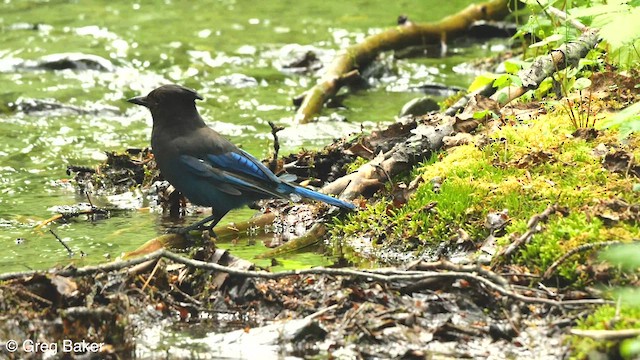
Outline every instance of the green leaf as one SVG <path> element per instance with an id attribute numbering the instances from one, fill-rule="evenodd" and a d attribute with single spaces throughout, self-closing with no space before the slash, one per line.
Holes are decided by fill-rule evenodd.
<path id="1" fill-rule="evenodd" d="M 602 27 L 599 33 L 602 37 L 605 40 L 612 46 L 612 50 L 616 50 L 625 44 L 631 42 L 640 37 L 640 8 L 635 8 L 628 13 L 620 16 L 615 17 L 615 19 Z"/>
<path id="2" fill-rule="evenodd" d="M 609 15 L 623 12 L 629 10 L 629 6 L 625 4 L 621 4 L 617 5 L 613 4 L 608 4 L 606 5 L 598 5 L 587 7 L 580 7 L 572 9 L 570 13 L 571 18 L 576 18 L 589 17 Z"/>
<path id="3" fill-rule="evenodd" d="M 485 110 L 474 112 L 473 117 L 475 119 L 494 118 L 496 117 L 494 113 L 490 110 L 486 109 L 488 110 Z"/>
<path id="4" fill-rule="evenodd" d="M 532 43 L 529 47 L 531 48 L 542 47 L 558 41 L 564 40 L 564 36 L 560 34 L 554 34 L 549 36 L 548 36 L 542 40 L 533 44 Z"/>
<path id="5" fill-rule="evenodd" d="M 522 67 L 518 64 L 514 62 L 510 61 L 505 61 L 504 63 L 505 71 L 509 74 L 516 74 L 521 68 Z"/>
<path id="6" fill-rule="evenodd" d="M 623 288 L 614 289 L 613 293 L 615 297 L 620 299 L 621 304 L 625 306 L 638 307 L 640 306 L 640 289 L 636 288 L 625 287 Z"/>
<path id="7" fill-rule="evenodd" d="M 578 78 L 573 85 L 573 87 L 574 89 L 579 91 L 583 90 L 587 88 L 591 85 L 591 80 L 587 78 L 581 77 L 583 78 Z"/>
<path id="8" fill-rule="evenodd" d="M 623 341 L 620 346 L 620 353 L 624 359 L 637 359 L 640 354 L 640 340 L 636 338 L 637 339 L 628 339 Z"/>
<path id="9" fill-rule="evenodd" d="M 626 138 L 632 133 L 640 131 L 640 101 L 626 108 L 609 118 L 606 118 L 598 122 L 597 128 L 602 129 L 619 129 L 621 138 Z"/>
<path id="10" fill-rule="evenodd" d="M 601 257 L 605 260 L 611 263 L 616 265 L 620 265 L 623 269 L 630 270 L 634 270 L 640 267 L 640 243 L 631 243 L 622 245 L 614 246 L 608 249 L 601 254 Z"/>
<path id="11" fill-rule="evenodd" d="M 499 88 L 503 88 L 510 85 L 511 83 L 511 76 L 507 74 L 505 74 L 498 77 L 494 80 L 494 86 L 498 87 Z"/>
<path id="12" fill-rule="evenodd" d="M 481 88 L 493 82 L 499 75 L 490 73 L 488 73 L 477 76 L 471 84 L 468 89 L 469 92 L 472 92 Z"/>

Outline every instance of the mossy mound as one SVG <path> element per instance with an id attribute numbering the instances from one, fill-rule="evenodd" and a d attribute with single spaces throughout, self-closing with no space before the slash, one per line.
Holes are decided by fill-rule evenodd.
<path id="1" fill-rule="evenodd" d="M 611 171 L 612 154 L 623 153 L 632 160 L 640 155 L 638 149 L 639 137 L 631 137 L 623 145 L 613 131 L 595 131 L 595 137 L 580 138 L 569 118 L 557 112 L 526 120 L 502 124 L 487 135 L 478 135 L 472 143 L 451 148 L 438 154 L 414 169 L 414 183 L 421 182 L 414 191 L 409 187 L 406 203 L 398 200 L 398 195 L 391 195 L 336 224 L 332 231 L 336 238 L 346 238 L 360 244 L 365 240 L 378 255 L 391 250 L 412 255 L 401 259 L 426 258 L 444 246 L 451 255 L 463 247 L 474 252 L 491 236 L 495 237 L 499 246 L 505 246 L 527 231 L 529 219 L 554 203 L 565 210 L 552 216 L 542 229 L 509 260 L 509 264 L 523 267 L 525 272 L 541 275 L 560 256 L 579 245 L 614 240 L 629 241 L 640 232 L 637 217 L 632 214 L 640 201 L 640 192 L 632 190 L 638 179 L 627 173 Z M 593 283 L 592 252 L 586 251 L 574 256 L 560 265 L 556 273 L 561 284 L 584 285 Z M 498 229 L 486 223 L 497 213 L 504 218 L 504 225 Z M 493 263 L 506 263 L 504 259 L 494 258 Z"/>

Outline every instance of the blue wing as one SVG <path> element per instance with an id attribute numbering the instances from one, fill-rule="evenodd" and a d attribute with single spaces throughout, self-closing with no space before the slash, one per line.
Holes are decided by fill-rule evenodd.
<path id="1" fill-rule="evenodd" d="M 219 154 L 208 154 L 206 157 L 209 162 L 215 167 L 228 171 L 235 172 L 239 172 L 264 181 L 272 181 L 276 183 L 281 183 L 281 180 L 277 177 L 264 165 L 250 154 L 242 150 L 238 149 L 239 152 L 230 152 Z"/>
<path id="2" fill-rule="evenodd" d="M 288 199 L 293 199 L 293 194 L 327 203 L 336 206 L 349 209 L 356 209 L 353 204 L 298 186 L 287 183 L 287 176 L 282 179 L 277 177 L 264 165 L 248 153 L 239 150 L 218 154 L 208 154 L 202 158 L 186 155 L 181 155 L 180 160 L 191 172 L 201 177 L 210 179 L 218 190 L 231 195 L 242 195 L 244 190 L 273 197 Z"/>
<path id="3" fill-rule="evenodd" d="M 230 152 L 219 154 L 208 154 L 202 159 L 188 155 L 180 155 L 180 161 L 193 173 L 202 177 L 209 178 L 216 186 L 219 190 L 232 195 L 241 195 L 243 190 L 249 190 L 255 192 L 267 194 L 275 197 L 288 198 L 288 194 L 292 192 L 292 187 L 279 179 L 267 168 L 256 159 L 247 153 L 240 150 L 240 153 Z"/>

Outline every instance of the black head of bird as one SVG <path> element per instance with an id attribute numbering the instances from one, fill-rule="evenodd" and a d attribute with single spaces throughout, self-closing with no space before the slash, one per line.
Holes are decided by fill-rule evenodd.
<path id="1" fill-rule="evenodd" d="M 194 111 L 197 115 L 197 110 L 195 106 L 195 100 L 203 100 L 203 97 L 199 95 L 196 91 L 179 85 L 170 84 L 158 87 L 145 96 L 140 96 L 129 99 L 127 101 L 134 104 L 143 106 L 149 109 L 153 117 L 154 124 L 164 119 L 171 121 L 182 117 L 186 114 L 193 115 Z"/>

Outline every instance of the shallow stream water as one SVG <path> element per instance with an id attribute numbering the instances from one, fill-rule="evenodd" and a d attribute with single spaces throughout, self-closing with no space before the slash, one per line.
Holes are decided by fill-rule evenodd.
<path id="1" fill-rule="evenodd" d="M 105 159 L 104 152 L 149 146 L 151 116 L 145 109 L 127 104 L 124 99 L 146 93 L 161 84 L 178 83 L 194 88 L 206 99 L 197 104 L 208 124 L 260 159 L 268 156 L 272 141 L 267 120 L 288 128 L 279 134 L 284 154 L 303 148 L 318 148 L 336 138 L 372 129 L 392 121 L 404 103 L 422 94 L 415 87 L 433 83 L 466 87 L 472 75 L 453 72 L 456 65 L 490 52 L 484 44 L 468 48 L 450 47 L 450 55 L 444 59 L 391 60 L 388 55 L 383 62 L 388 65 L 368 89 L 347 96 L 343 108 L 325 110 L 326 119 L 309 125 L 294 125 L 291 98 L 305 91 L 317 78 L 312 74 L 297 74 L 280 68 L 292 60 L 291 52 L 305 51 L 304 46 L 312 47 L 322 62 L 328 62 L 336 50 L 362 40 L 365 36 L 394 25 L 398 14 L 408 14 L 414 21 L 435 21 L 464 7 L 472 1 L 441 2 L 407 1 L 267 1 L 229 0 L 116 2 L 112 1 L 5 1 L 0 6 L 0 83 L 0 243 L 5 250 L 0 253 L 0 272 L 45 268 L 72 262 L 79 266 L 119 256 L 163 232 L 166 225 L 159 211 L 135 209 L 114 213 L 109 218 L 93 221 L 81 217 L 35 230 L 35 226 L 56 213 L 56 207 L 86 202 L 86 198 L 76 193 L 65 172 L 67 164 L 93 166 Z M 84 69 L 42 69 L 49 56 L 63 53 L 76 53 L 103 58 Z M 306 253 L 284 261 L 284 267 L 308 267 L 332 262 L 321 254 Z M 249 259 L 265 250 L 259 243 L 221 244 Z M 251 210 L 239 210 L 228 215 L 222 222 L 242 221 L 253 215 Z M 72 259 L 48 230 L 53 229 L 76 254 Z M 98 196 L 91 200 L 100 205 L 108 201 Z M 42 101 L 55 105 L 43 110 Z M 148 209 L 146 200 L 138 205 Z M 29 106 L 39 100 L 40 107 Z M 194 214 L 192 221 L 203 214 Z"/>

